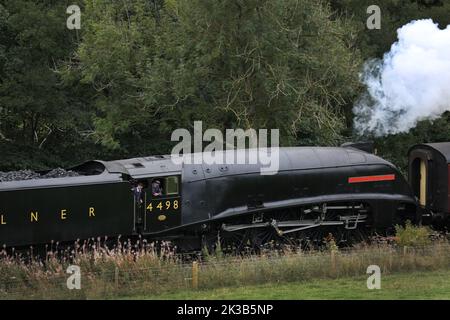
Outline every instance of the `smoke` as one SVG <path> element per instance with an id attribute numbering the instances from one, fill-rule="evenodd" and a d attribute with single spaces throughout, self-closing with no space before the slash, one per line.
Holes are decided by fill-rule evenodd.
<path id="1" fill-rule="evenodd" d="M 372 133 L 377 136 L 410 131 L 418 121 L 426 119 L 436 119 L 445 111 L 450 111 L 450 24 L 445 30 L 441 30 L 431 19 L 413 21 L 397 30 L 398 41 L 392 45 L 390 52 L 386 53 L 382 60 L 374 60 L 367 62 L 361 75 L 361 80 L 368 88 L 366 93 L 362 96 L 354 107 L 355 120 L 354 125 L 356 131 L 360 134 Z"/>

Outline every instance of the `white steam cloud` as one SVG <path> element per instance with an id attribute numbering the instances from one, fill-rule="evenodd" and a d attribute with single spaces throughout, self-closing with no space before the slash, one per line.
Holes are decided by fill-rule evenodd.
<path id="1" fill-rule="evenodd" d="M 418 121 L 426 119 L 436 119 L 445 111 L 450 111 L 450 25 L 442 31 L 432 19 L 414 21 L 409 23 L 397 30 L 398 41 L 392 45 L 390 52 L 386 53 L 382 60 L 372 60 L 365 64 L 361 79 L 368 89 L 367 93 L 362 97 L 354 107 L 355 118 L 354 127 L 359 134 L 370 133 L 379 136 L 408 131 L 415 126 Z"/>

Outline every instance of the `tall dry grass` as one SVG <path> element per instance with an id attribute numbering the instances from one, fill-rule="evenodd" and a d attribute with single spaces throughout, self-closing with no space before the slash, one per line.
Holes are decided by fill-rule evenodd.
<path id="1" fill-rule="evenodd" d="M 126 242 L 110 249 L 95 241 L 90 241 L 74 247 L 61 258 L 52 250 L 48 251 L 44 259 L 27 259 L 19 255 L 7 255 L 4 251 L 0 252 L 0 299 L 102 299 L 144 294 L 153 295 L 180 290 L 195 290 L 192 286 L 192 261 L 188 262 L 173 252 L 167 243 L 162 243 L 161 250 L 157 252 L 155 244 L 143 241 L 135 243 Z M 286 248 L 283 252 L 277 251 L 268 251 L 258 255 L 228 256 L 221 253 L 199 257 L 198 289 L 241 286 L 268 283 L 303 281 L 316 279 L 364 276 L 369 265 L 379 265 L 383 274 L 417 271 L 430 271 L 450 268 L 450 245 L 447 240 L 442 239 L 425 245 L 404 246 L 394 242 L 371 245 L 362 244 L 351 249 L 339 250 L 336 246 L 330 245 L 323 251 L 303 251 Z M 65 284 L 69 276 L 65 271 L 70 264 L 79 266 L 81 270 L 81 290 L 69 290 Z"/>

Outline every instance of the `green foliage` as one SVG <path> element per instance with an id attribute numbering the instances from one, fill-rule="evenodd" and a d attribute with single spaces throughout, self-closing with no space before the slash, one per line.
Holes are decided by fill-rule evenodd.
<path id="1" fill-rule="evenodd" d="M 326 237 L 324 239 L 325 247 L 327 251 L 333 252 L 337 252 L 339 249 L 339 248 L 336 243 L 335 239 L 331 233 Z"/>
<path id="2" fill-rule="evenodd" d="M 449 15 L 450 3 L 436 0 L 381 0 L 377 2 L 382 11 L 382 30 L 366 30 L 367 6 L 374 3 L 368 0 L 283 0 L 279 1 L 259 0 L 88 0 L 80 1 L 82 12 L 82 30 L 68 30 L 65 25 L 66 9 L 71 1 L 43 0 L 2 0 L 0 7 L 0 169 L 5 170 L 26 167 L 44 168 L 56 165 L 67 166 L 93 157 L 106 159 L 165 153 L 171 149 L 170 133 L 177 128 L 192 129 L 194 120 L 203 120 L 204 127 L 227 128 L 280 128 L 282 145 L 338 145 L 352 135 L 352 105 L 363 89 L 357 78 L 364 59 L 381 57 L 395 40 L 397 28 L 413 19 L 430 17 L 444 26 L 450 23 Z M 410 132 L 377 140 L 379 153 L 404 168 L 407 148 L 416 142 L 449 140 L 449 116 L 432 122 L 423 122 Z"/>
<path id="3" fill-rule="evenodd" d="M 82 42 L 76 54 L 79 59 L 69 70 L 81 73 L 81 82 L 93 84 L 98 92 L 95 103 L 101 112 L 95 121 L 97 139 L 111 148 L 124 148 L 129 152 L 160 151 L 171 146 L 161 141 L 168 141 L 172 130 L 179 127 L 191 128 L 194 120 L 202 120 L 205 126 L 223 128 L 278 128 L 282 131 L 282 144 L 336 144 L 340 141 L 345 124 L 343 109 L 349 105 L 358 88 L 357 71 L 360 66 L 358 51 L 352 48 L 352 26 L 346 19 L 329 20 L 330 10 L 326 5 L 303 0 L 265 1 L 173 1 L 167 6 L 149 6 L 147 1 L 127 1 L 127 5 L 105 1 L 87 1 Z"/>
<path id="4" fill-rule="evenodd" d="M 352 16 L 357 28 L 357 46 L 361 49 L 364 59 L 372 58 L 376 57 L 381 58 L 383 54 L 389 50 L 391 46 L 396 40 L 398 28 L 413 20 L 424 19 L 432 19 L 440 25 L 440 27 L 445 27 L 450 24 L 450 2 L 438 0 L 379 0 L 375 1 L 371 0 L 329 0 L 332 7 L 342 14 Z M 374 4 L 379 6 L 381 10 L 381 30 L 368 30 L 366 26 L 366 22 L 369 15 L 366 10 L 369 6 Z"/>
<path id="5" fill-rule="evenodd" d="M 406 133 L 400 133 L 395 135 L 391 135 L 374 139 L 379 154 L 383 157 L 397 165 L 402 172 L 406 175 L 407 174 L 408 160 L 407 156 L 409 148 L 418 143 L 443 142 L 450 141 L 450 112 L 445 112 L 440 118 L 433 120 L 425 120 L 418 122 L 415 128 Z"/>
<path id="6" fill-rule="evenodd" d="M 20 143 L 43 146 L 51 134 L 57 130 L 63 130 L 71 126 L 74 115 L 67 100 L 67 94 L 71 91 L 60 88 L 58 77 L 54 70 L 58 62 L 69 54 L 70 38 L 65 29 L 59 26 L 64 23 L 64 16 L 58 15 L 58 11 L 65 7 L 54 2 L 45 2 L 15 1 L 6 1 L 1 13 L 3 17 L 2 31 L 3 57 L 0 64 L 0 73 L 2 77 L 0 89 L 0 107 L 1 117 L 0 130 L 4 139 L 14 140 Z"/>
<path id="7" fill-rule="evenodd" d="M 69 56 L 75 46 L 75 33 L 71 33 L 65 26 L 67 2 L 50 0 L 44 1 L 4 0 L 0 6 L 0 148 L 1 152 L 0 167 L 5 170 L 33 167 L 37 169 L 65 164 L 71 161 L 79 161 L 81 157 L 89 156 L 89 152 L 82 154 L 73 152 L 75 147 L 93 144 L 86 140 L 84 134 L 90 131 L 92 110 L 86 109 L 87 91 L 84 86 L 66 86 L 62 83 L 58 68 Z"/>
<path id="8" fill-rule="evenodd" d="M 430 236 L 430 232 L 429 228 L 420 226 L 416 226 L 412 225 L 411 221 L 408 220 L 404 227 L 399 225 L 396 226 L 396 239 L 397 243 L 401 246 L 405 246 L 412 247 L 429 245 L 431 243 Z"/>

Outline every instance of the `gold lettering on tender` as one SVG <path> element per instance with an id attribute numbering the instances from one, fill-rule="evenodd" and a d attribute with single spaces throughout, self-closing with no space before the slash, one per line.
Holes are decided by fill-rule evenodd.
<path id="1" fill-rule="evenodd" d="M 61 216 L 61 220 L 63 220 L 67 219 L 67 211 L 66 209 L 62 209 L 60 214 Z"/>
<path id="2" fill-rule="evenodd" d="M 38 213 L 37 211 L 35 212 L 31 212 L 30 219 L 32 223 L 33 221 L 36 222 L 38 221 Z"/>
<path id="3" fill-rule="evenodd" d="M 95 217 L 95 208 L 94 207 L 90 207 L 89 210 L 89 217 Z"/>
<path id="4" fill-rule="evenodd" d="M 2 225 L 6 225 L 6 221 L 4 217 L 4 215 L 0 215 L 0 224 Z"/>

